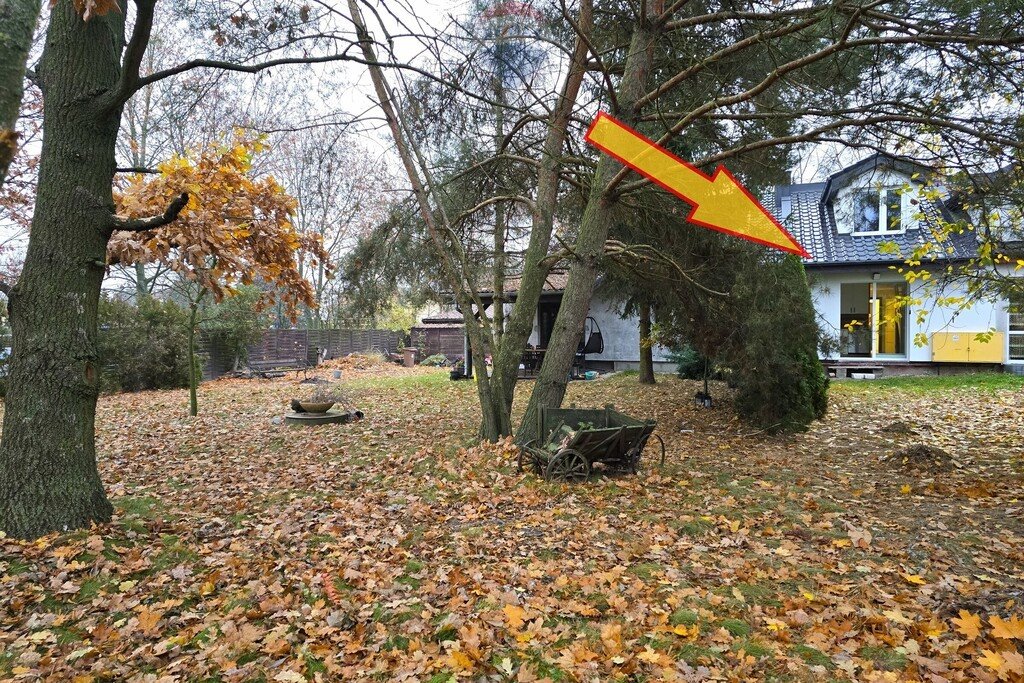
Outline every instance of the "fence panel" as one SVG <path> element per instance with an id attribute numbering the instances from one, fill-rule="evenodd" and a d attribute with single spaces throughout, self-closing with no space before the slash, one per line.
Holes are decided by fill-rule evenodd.
<path id="1" fill-rule="evenodd" d="M 305 358 L 310 365 L 318 362 L 318 354 L 322 354 L 328 359 L 342 357 L 351 353 L 384 352 L 395 352 L 404 337 L 401 333 L 387 330 L 345 329 L 313 330 L 298 330 L 270 329 L 265 331 L 257 342 L 249 346 L 247 353 L 249 362 L 280 361 Z M 234 369 L 235 360 L 225 346 L 217 338 L 201 334 L 198 343 L 198 348 L 204 357 L 203 380 L 215 379 Z"/>

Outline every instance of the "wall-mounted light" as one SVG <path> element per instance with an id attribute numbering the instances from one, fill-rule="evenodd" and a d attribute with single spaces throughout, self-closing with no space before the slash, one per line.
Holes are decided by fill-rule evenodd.
<path id="1" fill-rule="evenodd" d="M 878 272 L 873 272 L 872 275 L 872 280 L 876 281 L 880 279 L 880 273 Z"/>

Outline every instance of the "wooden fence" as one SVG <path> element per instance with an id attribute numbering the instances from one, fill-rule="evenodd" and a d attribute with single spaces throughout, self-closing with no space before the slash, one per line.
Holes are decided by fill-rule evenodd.
<path id="1" fill-rule="evenodd" d="M 421 360 L 430 356 L 440 354 L 444 355 L 450 360 L 462 357 L 465 353 L 465 334 L 463 325 L 448 325 L 444 326 L 417 326 L 412 328 L 410 335 L 412 345 L 418 349 L 417 359 Z"/>
<path id="2" fill-rule="evenodd" d="M 328 359 L 341 357 L 351 353 L 382 352 L 396 352 L 400 343 L 404 340 L 404 334 L 387 330 L 363 329 L 295 330 L 271 329 L 265 332 L 260 340 L 248 348 L 247 354 L 249 362 L 260 362 L 287 359 L 305 359 L 311 365 L 316 365 L 319 356 Z M 205 358 L 203 373 L 204 379 L 214 379 L 234 369 L 235 358 L 216 338 L 202 335 L 199 346 Z"/>

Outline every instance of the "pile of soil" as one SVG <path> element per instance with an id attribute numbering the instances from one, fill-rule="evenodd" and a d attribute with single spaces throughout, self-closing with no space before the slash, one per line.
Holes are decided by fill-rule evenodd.
<path id="1" fill-rule="evenodd" d="M 894 464 L 904 470 L 928 473 L 935 472 L 947 472 L 961 466 L 950 454 L 939 447 L 922 444 L 916 444 L 899 450 L 883 459 Z"/>
<path id="2" fill-rule="evenodd" d="M 907 435 L 916 435 L 917 431 L 912 426 L 905 422 L 901 421 L 895 421 L 883 427 L 881 431 L 892 434 Z"/>
<path id="3" fill-rule="evenodd" d="M 319 367 L 329 369 L 356 370 L 365 370 L 392 364 L 382 354 L 376 353 L 354 353 L 343 357 L 326 361 Z"/>

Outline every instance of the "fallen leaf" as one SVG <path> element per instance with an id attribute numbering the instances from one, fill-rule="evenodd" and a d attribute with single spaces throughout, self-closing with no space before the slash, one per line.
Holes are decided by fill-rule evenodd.
<path id="1" fill-rule="evenodd" d="M 1004 620 L 998 616 L 994 615 L 989 618 L 989 622 L 993 629 L 992 634 L 995 638 L 1004 639 L 1013 639 L 1024 640 L 1024 621 L 1015 616 L 1008 621 Z"/>
<path id="2" fill-rule="evenodd" d="M 980 636 L 981 620 L 979 616 L 973 614 L 966 610 L 959 610 L 959 618 L 954 617 L 951 621 L 955 625 L 956 631 L 968 638 L 971 642 Z"/>

